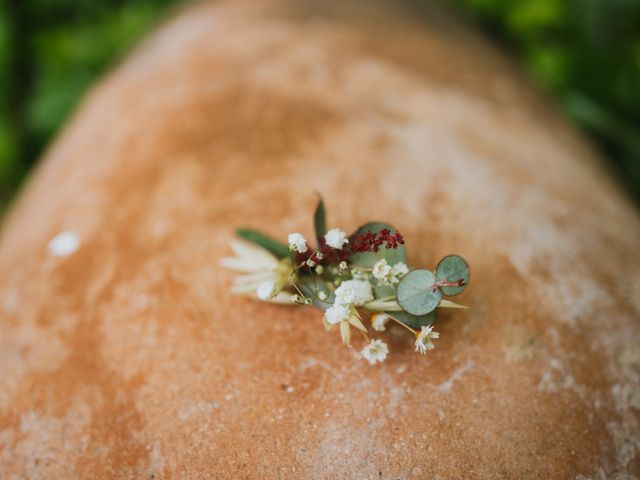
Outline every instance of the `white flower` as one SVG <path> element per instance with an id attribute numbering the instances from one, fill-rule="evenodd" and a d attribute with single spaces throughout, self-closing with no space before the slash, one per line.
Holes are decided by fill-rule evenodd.
<path id="1" fill-rule="evenodd" d="M 307 250 L 307 244 L 306 240 L 302 234 L 298 233 L 292 233 L 288 235 L 288 242 L 290 250 L 294 251 L 298 253 L 305 253 Z"/>
<path id="2" fill-rule="evenodd" d="M 336 303 L 332 307 L 328 308 L 325 312 L 324 318 L 329 325 L 335 325 L 343 321 L 348 321 L 351 311 L 349 307 L 341 304 Z"/>
<path id="3" fill-rule="evenodd" d="M 345 304 L 352 304 L 358 306 L 364 305 L 374 299 L 371 283 L 366 280 L 349 280 L 342 283 L 335 291 L 336 299 L 336 303 Z"/>
<path id="4" fill-rule="evenodd" d="M 337 302 L 333 306 L 327 309 L 323 318 L 323 323 L 326 331 L 330 331 L 338 323 L 342 340 L 345 345 L 350 345 L 350 335 L 351 337 L 350 327 L 352 326 L 365 333 L 368 331 L 363 324 L 356 308 L 352 305 L 343 305 Z"/>
<path id="5" fill-rule="evenodd" d="M 324 238 L 327 245 L 333 248 L 338 249 L 343 249 L 344 244 L 348 243 L 345 232 L 344 232 L 337 228 L 335 228 L 330 230 L 325 234 Z"/>
<path id="6" fill-rule="evenodd" d="M 263 300 L 267 300 L 272 298 L 276 292 L 276 286 L 274 281 L 265 281 L 259 285 L 256 291 L 257 297 Z"/>
<path id="7" fill-rule="evenodd" d="M 392 267 L 388 265 L 386 259 L 381 259 L 373 266 L 372 275 L 383 284 L 388 285 L 396 284 L 409 270 L 406 264 L 402 262 L 398 262 Z"/>
<path id="8" fill-rule="evenodd" d="M 397 281 L 409 272 L 408 266 L 404 263 L 402 262 L 398 262 L 391 268 L 390 275 Z"/>
<path id="9" fill-rule="evenodd" d="M 372 365 L 378 362 L 383 362 L 386 358 L 389 352 L 387 344 L 381 340 L 373 340 L 366 346 L 365 346 L 361 352 L 362 356 Z"/>
<path id="10" fill-rule="evenodd" d="M 384 313 L 377 313 L 372 316 L 371 320 L 372 324 L 372 328 L 377 331 L 386 331 L 386 323 L 392 318 L 388 314 Z"/>
<path id="11" fill-rule="evenodd" d="M 373 267 L 372 273 L 375 278 L 381 281 L 386 282 L 390 273 L 392 269 L 387 263 L 386 259 L 382 259 L 375 263 Z"/>
<path id="12" fill-rule="evenodd" d="M 326 300 L 327 298 L 327 293 L 323 291 L 319 291 L 321 292 L 318 292 L 318 298 L 322 301 Z"/>
<path id="13" fill-rule="evenodd" d="M 432 326 L 421 326 L 421 332 L 416 336 L 415 347 L 415 351 L 425 355 L 428 350 L 434 349 L 434 346 L 431 339 L 439 338 L 439 333 L 434 331 Z"/>
<path id="14" fill-rule="evenodd" d="M 221 264 L 227 268 L 245 273 L 234 279 L 234 285 L 231 290 L 234 293 L 257 295 L 261 299 L 279 303 L 291 303 L 291 294 L 282 291 L 293 272 L 289 258 L 279 260 L 267 251 L 248 242 L 231 241 L 231 247 L 236 256 L 221 259 Z M 259 296 L 258 288 L 262 287 L 259 294 L 267 295 L 267 287 L 262 285 L 272 282 L 274 286 L 270 296 L 263 298 Z"/>
<path id="15" fill-rule="evenodd" d="M 348 268 L 347 262 L 345 261 L 341 261 L 339 265 L 339 271 L 342 273 L 346 272 Z"/>

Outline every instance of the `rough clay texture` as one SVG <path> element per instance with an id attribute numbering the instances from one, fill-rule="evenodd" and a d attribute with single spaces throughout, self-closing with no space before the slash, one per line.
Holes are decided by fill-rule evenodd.
<path id="1" fill-rule="evenodd" d="M 566 126 L 505 62 L 477 38 L 432 11 L 411 12 L 370 3 L 257 2 L 199 3 L 176 15 L 95 89 L 50 151 L 4 223 L 0 243 L 0 478 L 456 479 L 460 478 L 629 479 L 640 476 L 640 221 L 637 213 L 611 182 L 588 145 Z M 290 230 L 310 235 L 315 190 L 324 193 L 331 225 L 350 230 L 370 219 L 390 220 L 405 234 L 412 266 L 432 267 L 441 256 L 455 251 L 472 264 L 471 287 L 458 299 L 473 309 L 440 315 L 437 349 L 420 358 L 405 331 L 396 328 L 383 334 L 392 351 L 385 365 L 372 367 L 340 344 L 337 332 L 325 334 L 317 310 L 259 304 L 227 294 L 232 275 L 218 266 L 236 226 L 256 226 L 283 239 Z M 66 228 L 80 235 L 80 248 L 67 258 L 50 256 L 46 242 Z"/>

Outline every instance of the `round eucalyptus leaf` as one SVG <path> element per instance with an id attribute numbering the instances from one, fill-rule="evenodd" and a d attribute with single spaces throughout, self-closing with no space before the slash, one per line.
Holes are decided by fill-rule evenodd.
<path id="1" fill-rule="evenodd" d="M 412 315 L 419 316 L 425 315 L 433 311 L 438 305 L 442 298 L 442 292 L 438 289 L 432 289 L 436 279 L 434 273 L 428 270 L 420 269 L 411 271 L 402 278 L 397 288 L 397 296 L 398 304 L 408 313 Z"/>
<path id="2" fill-rule="evenodd" d="M 440 287 L 444 295 L 449 296 L 455 296 L 462 292 L 465 288 L 469 281 L 470 271 L 469 266 L 463 258 L 457 255 L 448 255 L 440 261 L 436 269 L 436 281 L 456 282 L 462 279 L 463 283 L 460 287 L 450 286 L 446 286 Z"/>

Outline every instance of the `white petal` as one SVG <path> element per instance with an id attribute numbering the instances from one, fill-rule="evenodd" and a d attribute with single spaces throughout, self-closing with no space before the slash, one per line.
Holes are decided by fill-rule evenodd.
<path id="1" fill-rule="evenodd" d="M 236 240 L 231 240 L 230 245 L 231 248 L 237 256 L 244 260 L 247 260 L 257 266 L 257 269 L 273 269 L 277 267 L 278 262 L 277 258 L 263 248 L 257 246 L 247 242 L 243 242 Z"/>

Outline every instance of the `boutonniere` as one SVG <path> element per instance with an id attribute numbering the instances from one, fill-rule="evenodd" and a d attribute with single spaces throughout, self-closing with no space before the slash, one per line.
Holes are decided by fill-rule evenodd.
<path id="1" fill-rule="evenodd" d="M 314 214 L 315 248 L 299 233 L 289 233 L 287 245 L 251 229 L 240 229 L 235 232 L 243 241 L 233 240 L 230 245 L 236 257 L 222 259 L 222 265 L 243 273 L 234 280 L 232 291 L 263 301 L 293 305 L 314 306 L 324 311 L 322 322 L 327 332 L 338 328 L 343 344 L 351 346 L 352 328 L 361 333 L 367 343 L 361 351 L 361 356 L 372 364 L 384 361 L 389 353 L 387 344 L 381 339 L 371 339 L 365 323 L 365 317 L 375 332 L 385 331 L 388 322 L 396 322 L 415 337 L 415 351 L 424 354 L 435 347 L 433 341 L 440 336 L 434 329 L 437 308 L 469 308 L 443 298 L 457 295 L 463 291 L 469 282 L 469 266 L 461 256 L 446 255 L 433 270 L 408 268 L 404 237 L 395 229 L 386 223 L 366 223 L 349 236 L 338 228 L 327 229 L 324 203 L 321 198 Z"/>

